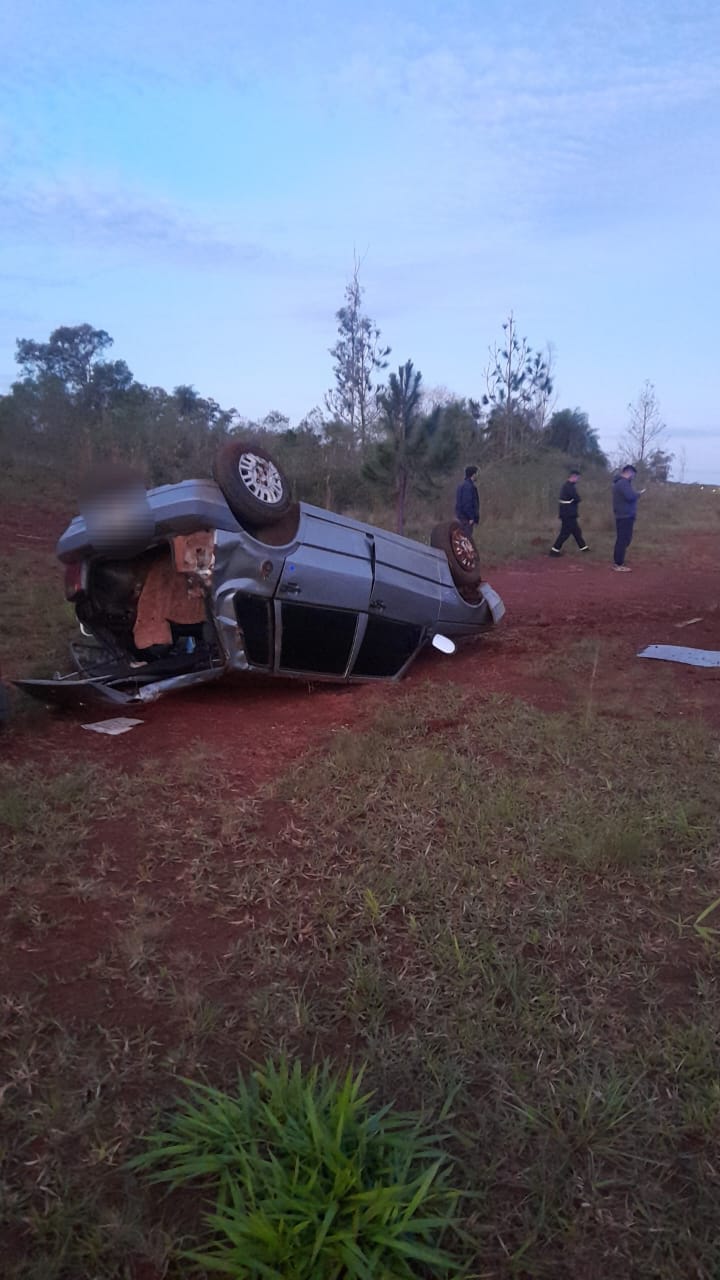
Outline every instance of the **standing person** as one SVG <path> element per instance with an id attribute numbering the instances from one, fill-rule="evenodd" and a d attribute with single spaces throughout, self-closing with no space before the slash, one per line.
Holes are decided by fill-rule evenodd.
<path id="1" fill-rule="evenodd" d="M 478 468 L 472 465 L 465 468 L 465 478 L 458 487 L 456 493 L 455 512 L 456 518 L 463 528 L 468 537 L 472 538 L 473 530 L 479 522 L 479 496 L 476 479 Z"/>
<path id="2" fill-rule="evenodd" d="M 633 486 L 633 480 L 636 474 L 636 468 L 630 464 L 624 467 L 613 483 L 613 509 L 616 526 L 616 540 L 614 550 L 614 570 L 618 572 L 630 572 L 630 566 L 625 565 L 625 555 L 633 537 L 638 498 L 645 490 L 636 491 Z"/>
<path id="3" fill-rule="evenodd" d="M 561 523 L 561 527 L 557 537 L 550 550 L 550 556 L 558 556 L 562 554 L 561 548 L 567 539 L 573 536 L 581 552 L 588 552 L 590 548 L 584 538 L 578 522 L 578 509 L 581 499 L 576 486 L 581 472 L 576 468 L 572 468 L 560 491 L 558 512 Z"/>

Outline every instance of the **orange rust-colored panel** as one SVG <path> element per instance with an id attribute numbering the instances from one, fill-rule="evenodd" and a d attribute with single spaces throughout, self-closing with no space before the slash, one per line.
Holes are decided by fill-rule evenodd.
<path id="1" fill-rule="evenodd" d="M 210 530 L 202 530 L 185 535 L 176 535 L 171 541 L 175 566 L 178 573 L 191 574 L 207 574 L 212 570 L 214 559 L 214 532 Z"/>
<path id="2" fill-rule="evenodd" d="M 163 557 L 152 565 L 147 575 L 138 601 L 136 619 L 133 633 L 136 646 L 141 650 L 154 645 L 171 643 L 170 621 L 181 624 L 197 624 L 206 621 L 205 605 L 202 590 L 195 587 L 185 575 L 176 571 L 169 557 Z"/>

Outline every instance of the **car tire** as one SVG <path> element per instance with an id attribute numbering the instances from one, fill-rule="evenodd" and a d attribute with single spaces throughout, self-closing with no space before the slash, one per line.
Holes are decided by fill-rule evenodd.
<path id="1" fill-rule="evenodd" d="M 478 585 L 482 579 L 480 563 L 478 553 L 471 539 L 457 520 L 436 525 L 431 534 L 430 542 L 432 546 L 445 552 L 453 581 L 457 587 L 473 587 Z"/>
<path id="2" fill-rule="evenodd" d="M 289 509 L 291 500 L 289 483 L 281 470 L 268 451 L 252 443 L 241 441 L 230 441 L 219 449 L 214 459 L 213 474 L 234 516 L 242 526 L 250 528 L 266 527 L 281 521 Z"/>

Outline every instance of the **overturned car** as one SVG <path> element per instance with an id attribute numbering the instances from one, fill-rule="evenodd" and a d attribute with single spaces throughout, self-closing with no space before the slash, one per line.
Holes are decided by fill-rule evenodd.
<path id="1" fill-rule="evenodd" d="M 271 456 L 254 444 L 234 440 L 218 451 L 213 480 L 191 480 L 142 492 L 117 492 L 88 503 L 60 537 L 56 552 L 65 567 L 66 596 L 74 605 L 82 636 L 71 646 L 75 671 L 49 680 L 21 680 L 18 687 L 46 702 L 61 705 L 99 701 L 116 704 L 150 701 L 169 691 L 217 679 L 228 672 L 254 672 L 307 679 L 341 681 L 394 680 L 400 678 L 423 647 L 430 644 L 449 652 L 458 638 L 472 636 L 498 623 L 505 612 L 501 599 L 482 578 L 475 547 L 456 522 L 435 527 L 429 546 L 292 499 L 288 482 Z"/>

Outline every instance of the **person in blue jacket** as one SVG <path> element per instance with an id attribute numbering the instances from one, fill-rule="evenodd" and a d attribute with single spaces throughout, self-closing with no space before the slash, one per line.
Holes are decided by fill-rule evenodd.
<path id="1" fill-rule="evenodd" d="M 614 570 L 618 572 L 630 572 L 630 567 L 625 564 L 625 555 L 633 537 L 638 498 L 645 490 L 636 491 L 632 485 L 637 469 L 630 464 L 624 467 L 613 483 L 613 509 L 616 526 L 616 540 L 614 550 Z"/>
<path id="2" fill-rule="evenodd" d="M 465 471 L 465 478 L 457 488 L 456 495 L 455 510 L 456 518 L 467 535 L 472 538 L 473 530 L 479 521 L 479 497 L 476 480 L 478 470 L 477 466 L 466 466 Z"/>

